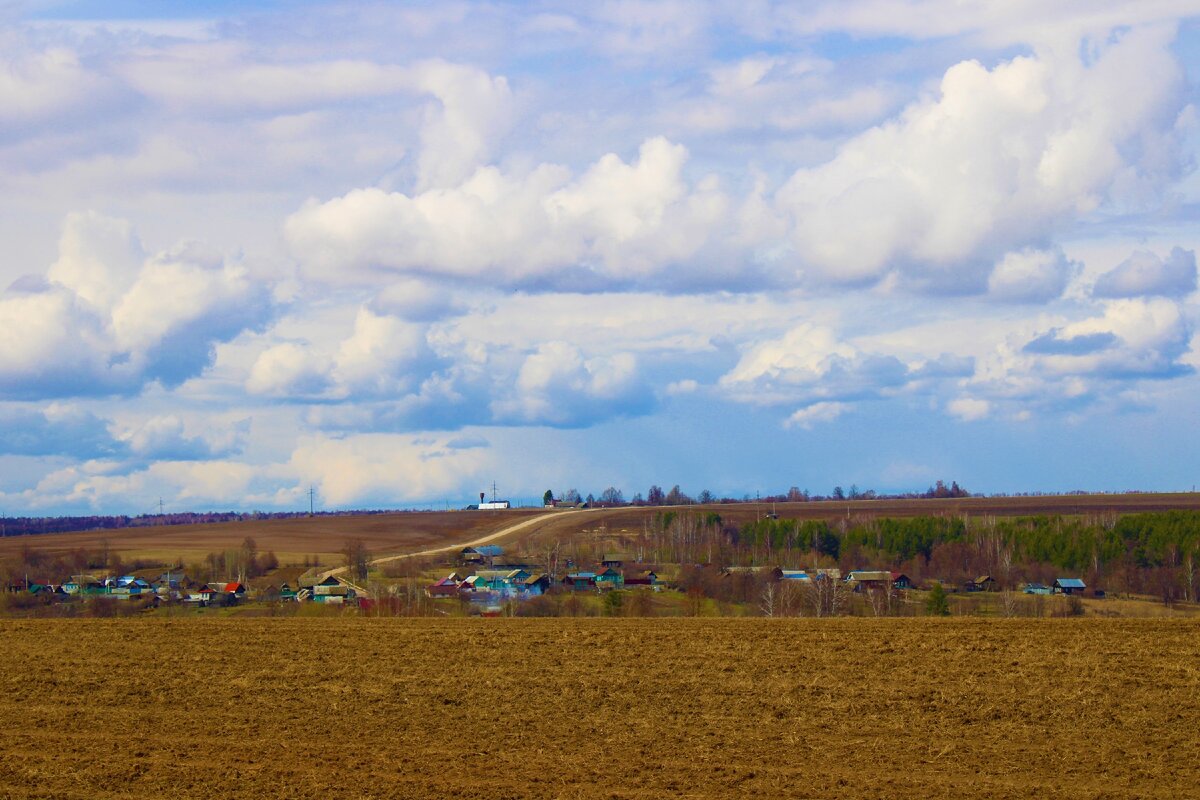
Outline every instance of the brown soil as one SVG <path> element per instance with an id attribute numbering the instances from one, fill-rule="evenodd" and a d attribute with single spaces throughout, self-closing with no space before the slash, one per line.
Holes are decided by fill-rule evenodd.
<path id="1" fill-rule="evenodd" d="M 1054 620 L 408 620 L 335 618 L 4 621 L 0 625 L 5 666 L 0 679 L 0 797 L 128 797 L 545 797 L 969 797 L 1176 798 L 1194 795 L 1200 772 L 1200 625 L 1178 621 Z"/>
<path id="2" fill-rule="evenodd" d="M 320 555 L 324 564 L 338 565 L 344 560 L 338 554 L 347 539 L 361 538 L 372 553 L 388 554 L 475 539 L 544 511 L 540 509 L 515 509 L 503 511 L 411 512 L 367 515 L 301 517 L 286 519 L 90 531 L 0 538 L 0 558 L 16 554 L 26 547 L 49 553 L 63 553 L 79 548 L 98 552 L 105 544 L 127 561 L 140 558 L 168 562 L 180 557 L 190 561 L 202 559 L 205 554 L 239 548 L 246 537 L 254 538 L 260 552 L 274 551 L 281 562 L 297 561 L 309 555 Z"/>

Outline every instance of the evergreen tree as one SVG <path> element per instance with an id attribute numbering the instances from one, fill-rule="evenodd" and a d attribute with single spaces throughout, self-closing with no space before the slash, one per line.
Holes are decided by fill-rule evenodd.
<path id="1" fill-rule="evenodd" d="M 945 591 L 940 582 L 935 582 L 926 601 L 926 609 L 928 614 L 932 616 L 948 616 L 950 613 L 949 605 Z"/>

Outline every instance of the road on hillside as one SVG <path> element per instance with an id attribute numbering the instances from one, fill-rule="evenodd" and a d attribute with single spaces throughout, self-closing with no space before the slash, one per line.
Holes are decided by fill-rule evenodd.
<path id="1" fill-rule="evenodd" d="M 419 551 L 373 559 L 369 563 L 372 567 L 406 559 L 437 555 L 469 547 L 475 547 L 488 544 L 552 518 L 559 518 L 569 514 L 584 513 L 590 509 L 550 512 L 529 518 L 482 537 L 470 541 L 457 543 Z M 347 572 L 349 567 L 344 566 L 321 573 L 322 579 L 331 576 L 340 576 Z"/>

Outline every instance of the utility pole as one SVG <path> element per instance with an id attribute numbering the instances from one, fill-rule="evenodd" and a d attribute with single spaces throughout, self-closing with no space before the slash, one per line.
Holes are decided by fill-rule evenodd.
<path id="1" fill-rule="evenodd" d="M 309 493 L 310 507 L 309 515 L 311 518 L 314 514 L 314 488 L 310 483 Z"/>

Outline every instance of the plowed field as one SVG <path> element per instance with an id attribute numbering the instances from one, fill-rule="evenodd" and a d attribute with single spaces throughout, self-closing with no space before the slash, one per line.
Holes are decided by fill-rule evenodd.
<path id="1" fill-rule="evenodd" d="M 616 797 L 962 797 L 1181 798 L 1200 794 L 1200 624 L 1172 621 L 1062 620 L 607 620 L 406 620 L 347 618 L 328 619 L 46 620 L 0 622 L 0 797 Z"/>

